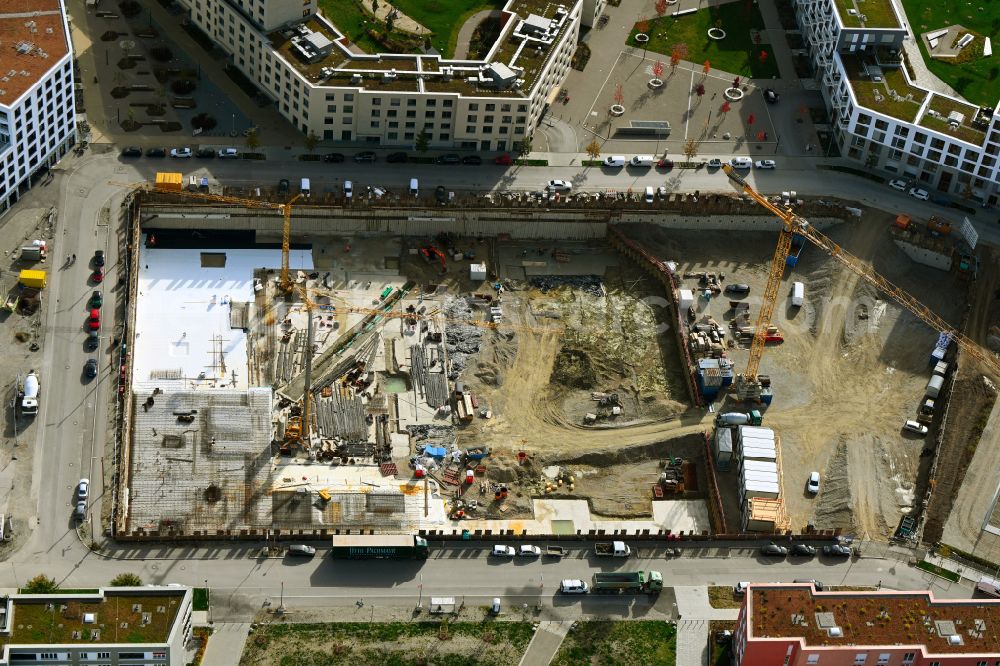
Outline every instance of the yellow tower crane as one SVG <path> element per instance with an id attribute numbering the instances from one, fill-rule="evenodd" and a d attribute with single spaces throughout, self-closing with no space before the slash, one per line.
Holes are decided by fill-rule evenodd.
<path id="1" fill-rule="evenodd" d="M 742 191 L 781 220 L 783 225 L 771 263 L 763 300 L 756 322 L 748 363 L 744 372 L 737 377 L 736 386 L 737 398 L 754 402 L 760 399 L 762 387 L 758 375 L 767 329 L 771 322 L 793 235 L 797 233 L 835 258 L 849 270 L 891 298 L 929 326 L 950 336 L 963 352 L 977 359 L 993 371 L 1000 374 L 1000 359 L 950 325 L 911 295 L 891 282 L 817 230 L 806 220 L 793 212 L 790 207 L 782 208 L 772 203 L 753 189 L 730 165 L 724 164 L 722 168 L 726 175 L 738 185 Z"/>

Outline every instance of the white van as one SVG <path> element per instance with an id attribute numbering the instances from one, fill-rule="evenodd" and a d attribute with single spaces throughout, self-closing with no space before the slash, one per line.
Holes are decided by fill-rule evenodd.
<path id="1" fill-rule="evenodd" d="M 419 192 L 418 182 L 418 178 L 411 178 L 409 186 L 409 192 L 412 197 L 417 197 Z"/>
<path id="2" fill-rule="evenodd" d="M 753 166 L 753 161 L 748 157 L 735 157 L 730 160 L 730 164 L 733 168 L 740 169 L 751 169 Z"/>
<path id="3" fill-rule="evenodd" d="M 629 164 L 633 167 L 652 167 L 656 162 L 654 155 L 636 155 L 631 158 Z"/>
<path id="4" fill-rule="evenodd" d="M 606 157 L 603 163 L 604 167 L 613 167 L 617 168 L 624 167 L 626 163 L 626 159 L 624 156 L 614 155 Z"/>
<path id="5" fill-rule="evenodd" d="M 791 302 L 794 307 L 801 307 L 804 302 L 804 283 L 795 281 L 797 282 L 793 282 L 791 294 Z"/>
<path id="6" fill-rule="evenodd" d="M 300 185 L 300 190 L 303 196 L 309 197 L 311 191 L 310 184 L 310 178 L 302 178 Z"/>

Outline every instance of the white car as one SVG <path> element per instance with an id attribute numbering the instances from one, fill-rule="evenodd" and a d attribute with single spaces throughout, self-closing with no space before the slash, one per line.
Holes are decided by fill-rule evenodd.
<path id="1" fill-rule="evenodd" d="M 79 481 L 77 490 L 77 494 L 78 500 L 83 501 L 87 500 L 89 496 L 89 479 L 84 478 Z"/>
<path id="2" fill-rule="evenodd" d="M 170 150 L 170 157 L 175 158 L 191 158 L 193 154 L 191 147 L 184 147 L 182 148 L 175 148 Z"/>
<path id="3" fill-rule="evenodd" d="M 759 160 L 755 162 L 756 169 L 775 169 L 777 163 L 773 160 Z"/>
<path id="4" fill-rule="evenodd" d="M 926 435 L 928 432 L 928 428 L 924 425 L 916 421 L 912 420 L 906 420 L 904 423 L 903 429 L 907 431 L 915 433 L 921 435 Z"/>
<path id="5" fill-rule="evenodd" d="M 541 548 L 537 546 L 531 545 L 521 545 L 518 550 L 518 555 L 526 557 L 539 557 L 541 554 Z"/>
<path id="6" fill-rule="evenodd" d="M 708 168 L 714 168 L 716 169 L 721 168 L 722 164 L 721 160 L 717 158 L 711 158 L 707 164 Z"/>
<path id="7" fill-rule="evenodd" d="M 807 491 L 812 495 L 818 494 L 820 486 L 820 473 L 817 471 L 813 471 L 810 475 L 807 482 Z"/>
<path id="8" fill-rule="evenodd" d="M 750 584 L 750 581 L 740 581 L 734 586 L 733 591 L 735 595 L 744 595 L 747 589 Z"/>
<path id="9" fill-rule="evenodd" d="M 894 179 L 889 181 L 889 186 L 894 189 L 898 191 L 902 192 L 906 191 L 907 187 L 907 181 L 900 179 Z"/>
<path id="10" fill-rule="evenodd" d="M 666 186 L 659 186 L 657 190 L 658 196 L 662 199 L 666 199 L 668 195 L 668 190 Z"/>
<path id="11" fill-rule="evenodd" d="M 353 184 L 351 180 L 345 180 L 343 185 L 344 195 L 346 199 L 352 199 L 353 195 Z"/>
<path id="12" fill-rule="evenodd" d="M 501 557 L 511 557 L 515 556 L 515 548 L 511 546 L 499 545 L 495 545 L 492 547 L 491 554 L 492 556 Z"/>
<path id="13" fill-rule="evenodd" d="M 648 185 L 645 189 L 644 199 L 645 203 L 650 204 L 654 203 L 655 197 L 655 192 L 654 187 Z"/>
<path id="14" fill-rule="evenodd" d="M 233 159 L 238 158 L 239 154 L 236 148 L 228 147 L 230 148 L 222 148 L 217 151 L 217 155 L 219 159 Z"/>
<path id="15" fill-rule="evenodd" d="M 559 592 L 566 594 L 584 594 L 588 592 L 589 588 L 588 584 L 585 581 L 577 579 L 565 579 L 560 582 Z"/>
<path id="16" fill-rule="evenodd" d="M 908 192 L 909 195 L 919 200 L 926 201 L 929 199 L 929 194 L 926 190 L 916 187 L 912 187 Z"/>
<path id="17" fill-rule="evenodd" d="M 570 192 L 572 189 L 572 185 L 565 180 L 549 180 L 546 187 L 549 191 L 556 192 Z"/>

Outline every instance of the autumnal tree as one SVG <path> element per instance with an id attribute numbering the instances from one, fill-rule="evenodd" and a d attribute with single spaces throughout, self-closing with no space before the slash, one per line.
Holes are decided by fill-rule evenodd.
<path id="1" fill-rule="evenodd" d="M 668 6 L 667 0 L 656 0 L 655 6 L 655 10 L 658 16 L 662 17 L 666 13 Z"/>
<path id="2" fill-rule="evenodd" d="M 767 133 L 765 131 L 761 130 L 762 131 L 758 131 L 756 137 L 759 142 L 765 141 L 767 137 Z"/>
<path id="3" fill-rule="evenodd" d="M 759 57 L 758 55 L 759 60 L 762 64 L 766 62 L 768 58 L 768 52 L 765 50 L 761 50 Z"/>
<path id="4" fill-rule="evenodd" d="M 735 88 L 740 88 L 741 78 L 738 76 L 734 78 L 732 87 Z"/>
<path id="5" fill-rule="evenodd" d="M 678 47 L 674 46 L 671 53 L 670 60 L 671 73 L 673 74 L 681 59 L 680 51 Z"/>
<path id="6" fill-rule="evenodd" d="M 379 0 L 372 0 L 371 5 L 372 12 L 373 14 L 377 14 L 379 6 L 378 1 Z"/>
<path id="7" fill-rule="evenodd" d="M 314 131 L 310 130 L 305 139 L 305 146 L 307 151 L 311 152 L 316 149 L 319 142 L 319 138 Z"/>
<path id="8" fill-rule="evenodd" d="M 710 60 L 705 60 L 703 64 L 703 73 L 706 77 L 710 72 L 711 66 Z"/>
<path id="9" fill-rule="evenodd" d="M 729 102 L 730 101 L 724 101 L 720 108 L 720 112 L 725 116 L 731 110 L 731 106 Z"/>
<path id="10" fill-rule="evenodd" d="M 260 140 L 256 128 L 251 128 L 251 130 L 247 133 L 246 138 L 246 145 L 249 150 L 254 150 L 260 146 Z"/>
<path id="11" fill-rule="evenodd" d="M 111 580 L 110 585 L 112 587 L 137 587 L 142 586 L 142 580 L 137 574 L 131 573 L 121 573 Z"/>
<path id="12" fill-rule="evenodd" d="M 594 160 L 599 159 L 601 152 L 601 146 L 595 138 L 586 148 L 586 153 Z"/>
<path id="13" fill-rule="evenodd" d="M 638 33 L 648 33 L 649 29 L 649 22 L 645 16 L 640 16 L 635 26 Z"/>
<path id="14" fill-rule="evenodd" d="M 755 122 L 756 118 L 754 114 L 752 113 L 750 114 L 749 114 L 746 121 L 748 126 L 752 127 Z"/>
<path id="15" fill-rule="evenodd" d="M 687 157 L 689 162 L 697 155 L 698 151 L 698 144 L 693 138 L 689 138 L 684 144 L 683 149 L 683 154 Z"/>
<path id="16" fill-rule="evenodd" d="M 58 585 L 54 579 L 46 576 L 43 574 L 39 574 L 29 580 L 25 586 L 21 591 L 26 594 L 50 594 L 58 591 Z"/>
<path id="17" fill-rule="evenodd" d="M 661 78 L 664 72 L 665 66 L 663 62 L 658 59 L 653 66 L 652 69 L 653 76 L 656 78 Z"/>
<path id="18" fill-rule="evenodd" d="M 701 97 L 705 94 L 706 90 L 704 85 L 699 83 L 696 87 L 695 90 L 696 95 L 700 98 Z"/>
<path id="19" fill-rule="evenodd" d="M 615 84 L 616 85 L 613 97 L 615 104 L 622 106 L 624 105 L 624 97 L 622 83 Z"/>

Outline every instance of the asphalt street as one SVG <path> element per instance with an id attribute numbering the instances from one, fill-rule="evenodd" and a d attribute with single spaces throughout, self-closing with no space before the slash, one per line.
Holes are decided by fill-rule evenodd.
<path id="1" fill-rule="evenodd" d="M 52 270 L 44 351 L 42 407 L 33 433 L 39 452 L 33 472 L 33 506 L 10 508 L 30 515 L 33 530 L 22 546 L 0 569 L 0 586 L 15 587 L 43 571 L 70 588 L 104 584 L 121 571 L 136 571 L 145 582 L 208 585 L 213 589 L 213 611 L 242 620 L 269 602 L 276 605 L 284 583 L 285 604 L 303 605 L 355 604 L 357 600 L 392 600 L 405 605 L 422 595 L 449 596 L 465 595 L 476 602 L 496 596 L 537 601 L 568 613 L 591 604 L 618 604 L 621 613 L 634 613 L 639 600 L 556 600 L 554 593 L 560 578 L 589 578 L 594 571 L 618 568 L 662 570 L 667 585 L 731 584 L 739 580 L 787 580 L 812 577 L 829 584 L 882 584 L 899 589 L 932 589 L 941 596 L 969 596 L 970 590 L 905 565 L 911 553 L 884 550 L 849 562 L 822 560 L 775 562 L 759 560 L 752 549 L 685 549 L 684 557 L 668 559 L 640 547 L 639 558 L 614 562 L 590 558 L 577 549 L 561 561 L 489 562 L 484 545 L 442 548 L 433 543 L 432 559 L 424 563 L 334 562 L 319 553 L 313 560 L 258 559 L 259 544 L 221 543 L 204 546 L 136 545 L 106 542 L 101 553 L 92 552 L 87 545 L 92 533 L 101 543 L 103 530 L 95 519 L 100 515 L 103 442 L 110 436 L 108 341 L 113 332 L 105 322 L 98 355 L 102 369 L 97 380 L 86 382 L 83 376 L 86 302 L 94 288 L 87 280 L 93 250 L 107 249 L 104 311 L 110 318 L 119 260 L 103 208 L 116 216 L 123 188 L 118 183 L 150 180 L 158 169 L 204 169 L 224 184 L 269 184 L 283 177 L 311 177 L 314 189 L 333 188 L 345 178 L 402 189 L 414 174 L 429 183 L 471 189 L 536 188 L 551 177 L 572 180 L 578 188 L 617 189 L 663 183 L 665 176 L 653 172 L 616 174 L 569 165 L 550 168 L 451 167 L 392 165 L 334 165 L 273 159 L 265 162 L 140 160 L 125 163 L 115 154 L 89 154 L 68 157 L 56 168 L 60 212 L 56 235 L 60 254 L 76 247 L 77 262 L 63 270 Z M 933 208 L 869 181 L 803 166 L 750 176 L 766 194 L 792 188 L 803 194 L 842 197 L 924 217 Z M 728 191 L 726 177 L 701 170 L 670 173 L 675 190 Z M 83 475 L 93 480 L 90 519 L 78 533 L 70 516 L 76 484 Z M 983 225 L 983 238 L 996 240 L 996 229 Z M 55 256 L 52 265 L 62 265 L 63 256 Z M 111 474 L 110 459 L 103 466 Z"/>

